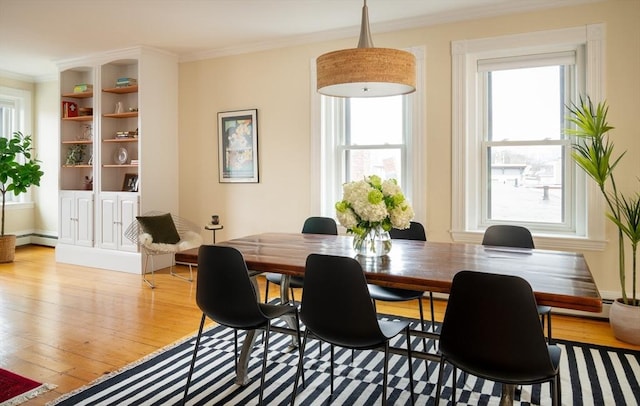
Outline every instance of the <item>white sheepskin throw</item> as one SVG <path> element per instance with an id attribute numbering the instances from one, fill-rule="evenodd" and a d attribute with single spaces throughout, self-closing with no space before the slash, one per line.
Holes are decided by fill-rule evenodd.
<path id="1" fill-rule="evenodd" d="M 198 247 L 202 244 L 203 240 L 200 234 L 191 231 L 187 231 L 181 236 L 181 240 L 177 244 L 154 243 L 151 235 L 147 233 L 142 233 L 139 238 L 140 244 L 151 251 L 155 251 L 171 253 L 179 252 Z"/>

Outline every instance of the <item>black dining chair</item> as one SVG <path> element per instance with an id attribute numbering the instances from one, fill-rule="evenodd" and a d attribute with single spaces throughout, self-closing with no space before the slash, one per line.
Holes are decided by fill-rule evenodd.
<path id="1" fill-rule="evenodd" d="M 547 343 L 539 323 L 534 294 L 529 284 L 521 277 L 470 271 L 460 271 L 454 277 L 440 334 L 439 351 L 441 355 L 435 405 L 439 404 L 441 393 L 443 374 L 446 362 L 453 366 L 452 400 L 455 404 L 456 372 L 458 368 L 467 373 L 486 379 L 497 382 L 510 386 L 550 382 L 553 405 L 558 405 L 561 398 L 559 366 L 562 351 L 558 346 Z"/>
<path id="2" fill-rule="evenodd" d="M 417 291 L 404 289 L 385 287 L 369 283 L 368 288 L 371 297 L 374 301 L 400 302 L 417 300 L 419 309 L 421 328 L 425 332 L 425 325 L 424 321 L 422 299 L 425 291 Z M 405 229 L 391 229 L 390 233 L 391 239 L 401 239 L 422 241 L 426 241 L 426 231 L 421 223 L 412 221 L 409 228 Z M 431 328 L 435 333 L 435 323 L 433 297 L 433 293 L 429 292 L 431 316 Z M 427 351 L 426 340 L 427 339 L 423 338 L 423 343 L 425 351 Z"/>
<path id="3" fill-rule="evenodd" d="M 510 247 L 534 249 L 535 247 L 531 232 L 525 227 L 513 225 L 492 225 L 487 228 L 483 236 L 482 245 L 489 246 L 495 246 Z M 552 343 L 551 306 L 539 305 L 537 307 L 538 313 L 541 319 L 542 328 L 544 329 L 546 318 L 547 330 L 547 340 Z"/>
<path id="4" fill-rule="evenodd" d="M 313 216 L 306 219 L 303 225 L 302 232 L 304 234 L 317 234 L 336 235 L 338 234 L 336 221 L 333 218 Z M 265 300 L 265 304 L 268 300 L 269 284 L 272 283 L 277 285 L 281 285 L 282 275 L 274 273 L 266 273 Z M 294 288 L 302 289 L 303 283 L 303 277 L 291 276 L 289 285 L 292 300 L 295 304 Z"/>
<path id="5" fill-rule="evenodd" d="M 269 336 L 272 320 L 286 316 L 295 317 L 298 344 L 301 355 L 299 317 L 297 307 L 289 305 L 275 305 L 260 303 L 243 257 L 236 248 L 211 245 L 204 245 L 199 248 L 196 296 L 197 305 L 202 311 L 202 316 L 197 336 L 184 394 L 183 403 L 187 400 L 189 387 L 206 318 L 208 317 L 219 324 L 234 329 L 234 348 L 235 368 L 237 372 L 238 330 L 250 330 L 263 329 L 265 332 L 259 400 L 262 405 L 269 341 Z"/>
<path id="6" fill-rule="evenodd" d="M 309 335 L 331 344 L 330 370 L 331 378 L 331 394 L 334 389 L 333 383 L 334 345 L 350 349 L 358 349 L 362 350 L 384 348 L 384 361 L 382 403 L 387 404 L 387 383 L 389 348 L 389 340 L 404 331 L 406 340 L 411 397 L 413 405 L 413 377 L 409 321 L 399 321 L 378 320 L 377 315 L 368 292 L 362 266 L 354 258 L 316 254 L 311 254 L 307 258 L 300 313 L 301 320 L 306 327 L 302 347 L 302 355 L 299 361 L 292 397 L 292 406 L 295 401 L 299 376 L 303 373 L 304 351 Z"/>

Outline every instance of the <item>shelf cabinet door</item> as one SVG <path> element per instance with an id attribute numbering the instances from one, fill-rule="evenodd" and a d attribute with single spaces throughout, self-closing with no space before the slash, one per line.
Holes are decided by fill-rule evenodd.
<path id="1" fill-rule="evenodd" d="M 125 237 L 125 231 L 138 214 L 138 198 L 137 194 L 127 193 L 102 193 L 100 196 L 100 208 L 101 228 L 99 244 L 101 248 L 125 251 L 137 252 L 137 245 Z"/>
<path id="2" fill-rule="evenodd" d="M 93 224 L 94 213 L 93 194 L 79 193 L 76 202 L 76 220 L 77 226 L 76 245 L 86 246 L 89 247 L 93 246 L 93 239 L 94 235 Z"/>
<path id="3" fill-rule="evenodd" d="M 138 196 L 129 193 L 120 195 L 118 207 L 120 217 L 120 224 L 121 230 L 118 234 L 119 240 L 119 249 L 125 251 L 137 252 L 138 250 L 137 244 L 128 239 L 125 235 L 125 232 L 132 222 L 136 221 L 136 217 L 139 213 L 138 200 Z"/>
<path id="4" fill-rule="evenodd" d="M 59 232 L 59 242 L 68 244 L 91 247 L 93 246 L 93 212 L 94 208 L 93 203 L 93 194 L 90 192 L 61 192 L 59 202 L 60 227 Z"/>

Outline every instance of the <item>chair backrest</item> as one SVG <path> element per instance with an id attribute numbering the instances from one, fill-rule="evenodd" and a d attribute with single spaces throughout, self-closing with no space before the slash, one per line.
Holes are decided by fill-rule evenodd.
<path id="1" fill-rule="evenodd" d="M 310 254 L 307 258 L 300 314 L 301 319 L 308 329 L 322 340 L 349 348 L 372 348 L 379 345 L 382 335 L 368 290 L 361 264 L 353 258 L 318 254 Z"/>
<path id="2" fill-rule="evenodd" d="M 477 375 L 504 382 L 533 380 L 551 376 L 554 371 L 538 316 L 535 297 L 529 283 L 520 277 L 469 271 L 460 271 L 454 277 L 440 335 L 439 349 L 452 363 Z"/>
<path id="3" fill-rule="evenodd" d="M 338 235 L 337 224 L 333 218 L 325 217 L 310 217 L 305 220 L 302 230 L 302 233 L 317 234 Z"/>
<path id="4" fill-rule="evenodd" d="M 198 265 L 196 295 L 196 302 L 200 309 L 210 318 L 220 324 L 230 327 L 244 329 L 261 326 L 266 323 L 266 319 L 259 307 L 254 287 L 250 279 L 245 261 L 241 253 L 236 248 L 212 245 L 201 245 L 198 252 Z"/>
<path id="5" fill-rule="evenodd" d="M 531 233 L 526 227 L 511 225 L 492 225 L 486 229 L 483 238 L 482 245 L 527 248 L 535 248 L 535 247 Z"/>
<path id="6" fill-rule="evenodd" d="M 421 223 L 410 221 L 410 227 L 406 229 L 398 229 L 392 228 L 389 233 L 392 239 L 401 239 L 412 240 L 427 241 L 425 229 Z"/>

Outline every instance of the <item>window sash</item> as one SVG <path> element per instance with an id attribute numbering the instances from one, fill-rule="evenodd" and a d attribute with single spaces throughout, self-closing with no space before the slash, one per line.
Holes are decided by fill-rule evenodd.
<path id="1" fill-rule="evenodd" d="M 0 136 L 7 138 L 11 137 L 14 132 L 21 131 L 25 134 L 31 134 L 29 118 L 31 113 L 31 94 L 29 91 L 5 87 L 0 87 Z M 25 201 L 31 197 L 29 192 L 15 196 L 12 191 L 5 194 L 5 203 L 17 203 Z"/>
<path id="2" fill-rule="evenodd" d="M 559 58 L 557 53 L 529 55 L 522 57 L 495 58 L 478 60 L 478 88 L 479 100 L 483 101 L 478 108 L 479 124 L 475 133 L 481 137 L 479 166 L 481 199 L 479 203 L 478 226 L 484 228 L 496 224 L 515 224 L 524 225 L 531 229 L 541 229 L 555 232 L 576 233 L 576 217 L 584 214 L 580 212 L 580 207 L 576 205 L 574 182 L 576 174 L 571 159 L 571 140 L 561 132 L 550 137 L 542 136 L 538 139 L 510 141 L 506 140 L 493 140 L 492 129 L 492 121 L 494 117 L 492 109 L 491 74 L 494 70 L 523 69 L 546 66 L 561 66 L 560 72 L 561 76 L 559 92 L 562 106 L 570 104 L 572 95 L 577 94 L 578 83 L 576 73 L 577 69 L 576 65 L 552 65 L 552 63 L 575 62 L 575 52 L 571 51 L 561 55 L 569 54 L 571 58 Z M 525 147 L 527 146 L 560 146 L 562 163 L 561 167 L 562 187 L 560 214 L 560 221 L 540 221 L 530 220 L 525 217 L 518 219 L 505 219 L 494 216 L 492 194 L 494 190 L 492 182 L 492 165 L 490 151 L 495 147 Z"/>

